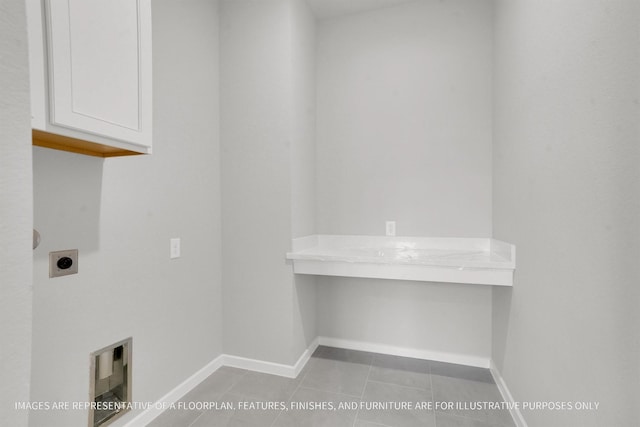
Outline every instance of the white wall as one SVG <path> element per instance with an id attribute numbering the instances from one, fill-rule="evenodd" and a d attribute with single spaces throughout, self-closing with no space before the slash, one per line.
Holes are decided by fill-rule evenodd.
<path id="1" fill-rule="evenodd" d="M 291 169 L 291 219 L 292 237 L 300 237 L 315 233 L 316 221 L 316 167 L 315 163 L 316 153 L 315 135 L 316 127 L 316 33 L 315 18 L 304 1 L 292 1 L 290 5 L 291 9 L 291 39 L 290 44 L 292 69 L 290 74 L 292 102 L 291 111 L 292 140 L 290 165 Z"/>
<path id="2" fill-rule="evenodd" d="M 217 3 L 204 0 L 174 1 L 156 0 L 153 4 L 154 84 L 154 153 L 149 156 L 102 159 L 34 147 L 34 180 L 35 224 L 42 234 L 42 245 L 35 251 L 34 272 L 34 296 L 32 401 L 85 401 L 89 390 L 89 353 L 128 336 L 133 336 L 133 400 L 138 401 L 155 401 L 222 353 L 219 132 L 218 125 L 218 36 Z M 48 251 L 79 248 L 79 271 L 78 275 L 48 279 Z M 48 412 L 33 412 L 30 425 L 51 427 L 87 424 L 85 411 Z M 182 258 L 169 260 L 169 240 L 172 236 L 182 238 Z M 119 426 L 134 415 L 130 414 L 117 422 Z"/>
<path id="3" fill-rule="evenodd" d="M 384 234 L 384 220 L 396 220 L 398 235 L 485 237 L 491 236 L 491 203 L 492 3 L 488 1 L 458 0 L 445 2 L 425 0 L 377 10 L 323 20 L 318 25 L 317 217 L 318 232 L 330 234 Z M 489 287 L 356 280 L 340 278 L 324 278 L 319 281 L 318 323 L 320 335 L 477 357 L 489 358 L 491 335 L 491 292 Z"/>
<path id="4" fill-rule="evenodd" d="M 291 234 L 292 238 L 315 234 L 316 228 L 316 171 L 315 167 L 316 95 L 316 31 L 315 18 L 304 0 L 291 1 L 292 23 L 292 41 L 291 48 L 293 65 L 291 79 L 293 86 L 292 120 L 293 128 L 293 140 L 290 165 L 291 169 Z M 317 336 L 316 309 L 316 280 L 314 276 L 294 275 L 293 320 L 293 349 L 294 357 L 301 354 Z"/>
<path id="5" fill-rule="evenodd" d="M 482 286 L 365 279 L 332 278 L 325 277 L 318 279 L 318 327 L 320 336 L 337 339 L 375 344 L 386 351 L 394 352 L 399 348 L 409 356 L 487 367 L 491 349 L 491 297 L 490 288 Z"/>
<path id="6" fill-rule="evenodd" d="M 28 411 L 15 411 L 14 402 L 29 402 L 30 381 L 32 310 L 32 187 L 28 65 L 25 5 L 23 1 L 13 0 L 1 1 L 0 6 L 0 243 L 0 353 L 0 423 L 8 426 L 23 427 L 28 425 Z"/>
<path id="7" fill-rule="evenodd" d="M 517 244 L 518 256 L 514 290 L 494 289 L 494 337 L 493 356 L 516 401 L 599 401 L 598 411 L 524 411 L 529 427 L 639 425 L 640 343 L 639 291 L 640 227 L 640 3 L 634 0 L 570 0 L 544 3 L 521 0 L 510 0 L 497 3 L 495 42 L 496 46 L 494 172 L 494 236 Z"/>
<path id="8" fill-rule="evenodd" d="M 306 233 L 313 229 L 313 188 L 310 184 L 313 167 L 312 139 L 313 135 L 313 115 L 308 110 L 313 104 L 312 76 L 303 75 L 313 69 L 305 46 L 312 43 L 313 22 L 300 0 L 239 1 L 230 0 L 221 2 L 221 119 L 223 216 L 224 348 L 226 354 L 291 365 L 298 359 L 305 341 L 315 338 L 313 313 L 303 308 L 315 305 L 312 280 L 295 280 L 291 265 L 285 264 L 285 253 L 290 250 L 293 233 Z M 300 329 L 299 320 L 308 323 Z"/>
<path id="9" fill-rule="evenodd" d="M 318 27 L 318 119 L 317 123 L 318 165 L 318 231 L 322 233 L 357 234 L 383 234 L 385 220 L 396 220 L 399 235 L 486 237 L 491 233 L 491 5 L 489 1 L 459 0 L 443 2 L 426 0 L 383 9 L 321 21 Z"/>

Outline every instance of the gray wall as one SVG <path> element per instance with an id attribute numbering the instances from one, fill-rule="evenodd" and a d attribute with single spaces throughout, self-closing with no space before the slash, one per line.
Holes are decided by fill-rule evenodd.
<path id="1" fill-rule="evenodd" d="M 492 40 L 492 3 L 488 1 L 456 0 L 447 2 L 423 1 L 323 20 L 318 24 L 317 215 L 318 232 L 329 234 L 384 234 L 384 220 L 397 220 L 397 235 L 468 237 L 487 237 L 491 236 Z M 491 291 L 489 287 L 425 283 L 321 278 L 318 287 L 319 335 L 405 347 L 434 352 L 489 358 L 491 335 Z"/>
<path id="2" fill-rule="evenodd" d="M 27 41 L 25 7 L 24 2 L 16 0 L 3 0 L 0 4 L 0 222 L 0 339 L 0 410 L 1 423 L 8 426 L 23 427 L 28 424 L 28 412 L 14 410 L 14 402 L 29 402 L 30 380 L 32 312 L 32 200 L 31 149 Z"/>
<path id="3" fill-rule="evenodd" d="M 240 1 L 230 0 L 221 2 L 221 117 L 223 220 L 224 342 L 225 353 L 242 357 L 291 365 L 298 359 L 304 347 L 315 337 L 314 314 L 315 298 L 312 279 L 295 279 L 290 265 L 284 260 L 294 234 L 313 232 L 313 93 L 312 57 L 307 49 L 313 42 L 313 21 L 301 0 Z"/>
<path id="4" fill-rule="evenodd" d="M 322 233 L 351 234 L 384 234 L 384 220 L 397 220 L 397 235 L 488 237 L 491 233 L 491 185 L 492 2 L 479 0 L 456 0 L 444 2 L 428 0 L 320 21 L 318 28 L 318 110 L 317 117 L 318 231 Z"/>
<path id="5" fill-rule="evenodd" d="M 128 336 L 133 336 L 133 396 L 135 401 L 155 401 L 222 353 L 220 197 L 218 83 L 218 32 L 217 3 L 205 0 L 172 1 L 156 0 L 153 4 L 154 84 L 154 146 L 152 155 L 115 158 L 106 160 L 34 147 L 34 178 L 35 224 L 42 234 L 42 245 L 35 251 L 34 274 L 33 361 L 32 399 L 36 401 L 85 401 L 89 386 L 89 353 Z M 48 279 L 48 251 L 79 248 L 79 275 Z M 87 424 L 84 411 L 41 412 L 34 411 L 31 426 L 66 426 Z M 182 258 L 169 259 L 169 240 L 172 236 L 182 238 Z M 132 414 L 121 419 L 123 424 Z"/>
<path id="6" fill-rule="evenodd" d="M 516 401 L 599 401 L 599 411 L 524 411 L 529 427 L 574 426 L 617 426 L 640 425 L 639 402 L 640 319 L 638 312 L 640 273 L 640 35 L 640 3 L 634 0 L 571 0 L 544 3 L 521 0 L 498 1 L 495 38 L 496 46 L 494 172 L 494 236 L 517 245 L 518 259 L 513 290 L 494 289 L 493 357 Z"/>
<path id="7" fill-rule="evenodd" d="M 291 2 L 292 24 L 292 62 L 293 66 L 292 81 L 294 86 L 292 110 L 293 118 L 293 142 L 291 152 L 291 204 L 292 214 L 291 234 L 292 238 L 315 234 L 316 228 L 316 170 L 315 166 L 316 150 L 315 140 L 316 122 L 316 28 L 315 19 L 305 1 L 298 0 Z M 315 276 L 294 275 L 293 320 L 293 356 L 301 354 L 317 336 L 316 311 L 316 280 Z"/>

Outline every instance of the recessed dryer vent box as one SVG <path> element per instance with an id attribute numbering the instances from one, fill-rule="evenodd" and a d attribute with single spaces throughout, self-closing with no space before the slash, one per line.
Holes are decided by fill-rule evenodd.
<path id="1" fill-rule="evenodd" d="M 90 400 L 92 404 L 89 410 L 89 427 L 107 426 L 124 414 L 130 409 L 131 397 L 131 385 L 132 337 L 91 353 L 90 368 Z"/>

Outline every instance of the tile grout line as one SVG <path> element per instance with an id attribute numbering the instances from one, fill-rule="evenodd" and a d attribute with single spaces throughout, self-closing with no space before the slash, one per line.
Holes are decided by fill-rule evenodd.
<path id="1" fill-rule="evenodd" d="M 389 385 L 402 388 L 419 391 L 431 391 L 431 389 L 427 388 L 414 387 L 395 383 L 376 380 L 369 380 L 368 378 L 367 382 L 375 383 L 380 384 Z"/>
<path id="2" fill-rule="evenodd" d="M 195 424 L 198 419 L 199 419 L 203 416 L 204 412 L 202 412 L 186 427 L 191 427 Z"/>
<path id="3" fill-rule="evenodd" d="M 438 413 L 463 419 L 472 421 L 476 421 L 487 424 L 489 422 L 486 420 L 470 416 L 453 413 L 446 412 L 442 411 L 436 411 L 434 406 L 434 427 L 437 427 L 437 419 L 436 414 Z M 429 375 L 431 384 L 432 394 L 432 401 L 435 406 L 435 394 L 433 388 L 433 381 L 432 379 L 433 375 L 431 371 L 431 362 L 429 365 Z M 502 421 L 498 427 L 504 427 Z M 462 379 L 464 378 L 450 377 L 456 379 Z M 469 381 L 478 382 L 473 380 L 464 380 Z M 449 377 L 444 376 L 448 379 Z"/>
<path id="4" fill-rule="evenodd" d="M 238 377 L 221 395 L 220 398 L 221 398 L 225 395 L 230 393 L 234 386 L 236 386 L 242 378 L 244 378 L 249 372 L 249 370 L 244 370 L 244 372 L 240 375 Z M 235 416 L 237 411 L 234 408 L 233 412 L 229 418 L 229 420 Z"/>
<path id="5" fill-rule="evenodd" d="M 431 401 L 434 408 L 433 411 L 433 415 L 434 427 L 437 427 L 437 420 L 435 408 L 435 392 L 433 388 L 433 385 L 432 364 L 430 361 L 428 364 L 429 369 L 428 376 L 429 374 L 429 379 L 431 394 Z"/>
<path id="6" fill-rule="evenodd" d="M 293 391 L 287 402 L 290 406 L 292 400 L 295 395 L 302 387 L 302 383 L 306 377 L 308 373 L 308 371 L 300 378 L 296 387 Z M 276 417 L 272 422 L 269 427 L 273 427 L 278 420 L 282 415 L 282 413 L 286 411 L 285 410 L 281 410 Z M 313 356 L 311 355 L 305 366 L 306 367 L 307 365 L 311 360 Z M 294 378 L 295 381 L 298 378 Z"/>
<path id="7" fill-rule="evenodd" d="M 298 388 L 302 389 L 307 390 L 324 393 L 328 394 L 337 395 L 337 396 L 352 399 L 356 399 L 360 398 L 359 396 L 355 395 L 351 395 L 343 393 L 325 390 L 317 388 L 306 386 L 301 386 Z"/>
<path id="8" fill-rule="evenodd" d="M 375 426 L 386 427 L 392 427 L 394 426 L 390 426 L 386 424 L 376 423 L 378 422 L 372 422 L 366 421 L 366 423 L 371 424 Z"/>
<path id="9" fill-rule="evenodd" d="M 478 422 L 487 425 L 491 424 L 490 423 L 490 421 L 477 418 L 470 417 L 453 413 L 451 413 L 440 411 L 434 411 L 434 416 L 436 412 L 437 413 L 443 414 L 449 417 L 455 418 L 463 420 Z M 500 425 L 492 425 L 495 427 L 507 427 L 502 423 L 498 424 Z"/>
<path id="10" fill-rule="evenodd" d="M 238 383 L 240 379 L 244 377 L 249 371 L 247 370 L 243 370 L 244 372 L 237 376 L 239 377 L 235 380 L 231 382 L 233 383 L 224 391 L 220 394 L 219 398 L 222 399 L 225 394 L 229 393 L 232 388 Z M 203 416 L 205 412 L 201 412 L 187 427 L 191 427 Z M 235 408 L 232 414 L 229 418 L 233 417 L 236 413 Z M 214 374 L 212 372 L 212 374 L 210 376 Z"/>
<path id="11" fill-rule="evenodd" d="M 427 366 L 426 373 L 429 377 L 428 382 L 430 389 L 426 389 L 402 384 L 377 380 L 372 378 L 373 369 L 375 360 L 375 353 L 373 358 L 369 359 L 368 370 L 360 396 L 346 394 L 309 387 L 303 385 L 304 381 L 309 374 L 309 370 L 307 368 L 301 377 L 292 379 L 297 382 L 287 400 L 289 404 L 293 401 L 294 395 L 302 390 L 312 390 L 333 395 L 339 398 L 353 398 L 363 400 L 369 384 L 380 384 L 397 387 L 401 389 L 425 392 L 430 391 L 432 403 L 435 403 L 435 394 L 433 376 L 433 365 L 430 360 Z M 484 417 L 476 417 L 470 414 L 460 414 L 441 411 L 436 411 L 435 408 L 432 412 L 434 427 L 437 427 L 438 423 L 436 417 L 437 413 L 453 417 L 460 420 L 466 420 L 479 422 L 484 424 L 490 421 Z M 218 399 L 222 399 L 223 396 L 230 393 L 233 388 L 244 378 L 250 373 L 255 371 L 242 369 L 228 387 L 227 387 L 218 395 Z M 362 412 L 360 405 L 356 412 L 351 426 L 354 427 L 360 421 L 383 427 L 389 427 L 384 424 L 363 420 L 359 420 L 359 413 Z M 194 420 L 190 421 L 187 427 L 193 427 L 206 413 L 201 411 Z M 364 366 L 366 364 L 355 362 L 351 362 L 339 358 L 335 359 L 329 357 L 325 359 L 351 364 Z M 287 412 L 286 408 L 279 412 L 269 426 L 273 427 L 278 421 L 282 419 L 282 412 Z M 463 382 L 485 382 L 478 380 L 468 380 L 463 377 L 456 377 L 454 374 L 451 379 L 466 380 Z M 229 419 L 233 417 L 238 413 L 235 409 Z M 500 422 L 500 427 L 505 427 L 501 420 L 495 420 Z M 310 357 L 309 362 L 316 358 Z M 420 374 L 421 372 L 410 372 Z"/>
<path id="12" fill-rule="evenodd" d="M 460 414 L 447 412 L 438 410 L 439 411 L 434 411 L 434 417 L 436 413 L 442 414 L 451 417 L 458 418 L 471 421 L 479 422 L 484 424 L 488 424 L 492 421 L 488 420 Z M 495 425 L 495 427 L 509 427 L 504 425 L 501 421 L 499 425 Z"/>
<path id="13" fill-rule="evenodd" d="M 369 369 L 367 374 L 367 378 L 365 380 L 363 389 L 362 394 L 360 397 L 361 401 L 361 404 L 364 397 L 364 396 L 371 373 L 373 365 L 374 357 L 372 357 L 370 362 L 369 365 Z M 358 420 L 358 416 L 360 412 L 360 407 L 359 407 L 354 418 L 353 422 L 352 427 L 355 427 L 355 425 Z"/>

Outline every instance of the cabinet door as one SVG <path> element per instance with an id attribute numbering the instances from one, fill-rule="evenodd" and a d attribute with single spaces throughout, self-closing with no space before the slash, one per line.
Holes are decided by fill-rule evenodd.
<path id="1" fill-rule="evenodd" d="M 151 146 L 151 91 L 151 11 L 150 0 L 46 0 L 46 11 L 48 32 L 49 90 L 49 111 L 52 124 L 149 147 Z"/>

